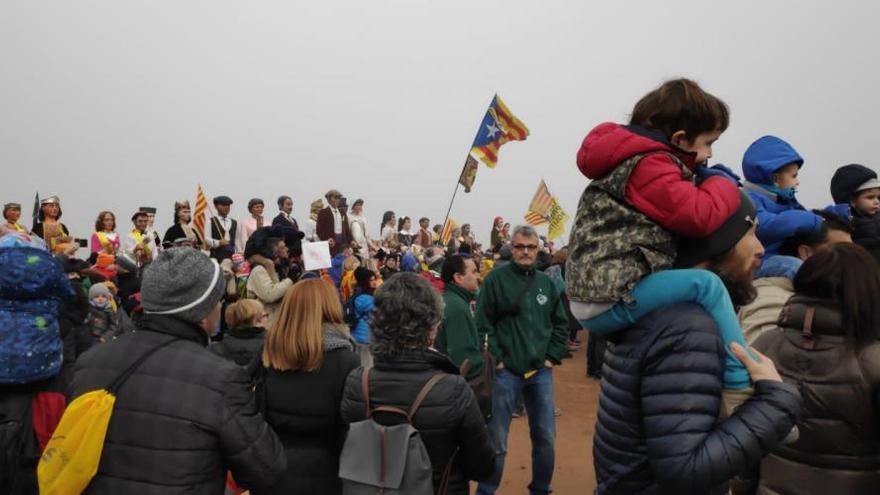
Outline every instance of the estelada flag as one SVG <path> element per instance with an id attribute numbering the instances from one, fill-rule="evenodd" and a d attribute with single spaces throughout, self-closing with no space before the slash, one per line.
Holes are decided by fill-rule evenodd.
<path id="1" fill-rule="evenodd" d="M 478 168 L 478 161 L 473 156 L 469 154 L 458 182 L 465 188 L 465 192 L 470 193 L 474 183 Z"/>
<path id="2" fill-rule="evenodd" d="M 441 241 L 444 246 L 448 245 L 452 237 L 452 234 L 455 229 L 458 228 L 458 225 L 454 219 L 450 217 L 447 220 L 441 233 Z"/>
<path id="3" fill-rule="evenodd" d="M 537 190 L 532 199 L 529 205 L 528 210 L 524 217 L 527 223 L 534 226 L 550 222 L 550 213 L 553 206 L 553 198 L 550 194 L 545 182 L 541 180 Z"/>
<path id="4" fill-rule="evenodd" d="M 204 235 L 204 230 L 206 214 L 208 203 L 201 185 L 198 185 L 193 218 L 193 223 L 196 230 L 200 236 Z"/>
<path id="5" fill-rule="evenodd" d="M 512 114 L 501 98 L 495 95 L 481 123 L 471 149 L 471 153 L 490 168 L 494 168 L 497 164 L 499 148 L 504 144 L 510 141 L 519 141 L 524 140 L 529 136 L 529 131 L 525 124 Z"/>

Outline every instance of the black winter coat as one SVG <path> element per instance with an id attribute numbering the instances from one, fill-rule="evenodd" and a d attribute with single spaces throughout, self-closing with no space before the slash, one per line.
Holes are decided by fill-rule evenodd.
<path id="1" fill-rule="evenodd" d="M 242 329 L 229 329 L 225 332 L 222 340 L 211 345 L 209 349 L 216 354 L 241 366 L 248 366 L 262 351 L 265 334 L 265 330 L 261 328 L 244 328 Z"/>
<path id="2" fill-rule="evenodd" d="M 349 343 L 349 347 L 325 351 L 320 369 L 312 372 L 266 370 L 264 396 L 267 421 L 281 438 L 288 461 L 286 473 L 276 485 L 266 490 L 252 490 L 253 495 L 272 494 L 284 495 L 311 494 L 332 495 L 341 493 L 341 484 L 338 477 L 338 462 L 347 429 L 340 416 L 340 405 L 346 378 L 349 372 L 360 364 L 360 360 Z"/>
<path id="3" fill-rule="evenodd" d="M 370 399 L 372 408 L 385 405 L 409 408 L 424 385 L 433 375 L 440 372 L 450 374 L 438 382 L 424 400 L 414 417 L 413 426 L 419 431 L 432 463 L 435 490 L 452 455 L 458 450 L 452 467 L 448 490 L 449 495 L 468 495 L 468 480 L 484 480 L 492 475 L 494 468 L 494 446 L 473 392 L 455 366 L 445 355 L 433 350 L 413 351 L 404 353 L 393 360 L 387 360 L 378 355 L 374 356 L 374 367 L 370 376 Z M 361 382 L 362 367 L 350 372 L 346 383 L 341 412 L 344 422 L 353 423 L 366 418 Z M 378 423 L 385 425 L 400 424 L 406 420 L 398 415 L 380 412 L 373 416 Z"/>
<path id="4" fill-rule="evenodd" d="M 281 442 L 257 411 L 250 379 L 242 368 L 206 350 L 207 334 L 196 325 L 168 316 L 146 315 L 138 331 L 93 348 L 78 360 L 68 395 L 69 402 L 84 393 L 106 387 L 143 354 L 169 340 L 175 340 L 145 360 L 120 389 L 106 435 L 98 471 L 84 494 L 147 494 L 151 495 L 194 494 L 223 494 L 227 469 L 240 485 L 251 488 L 274 482 L 284 472 L 286 461 Z"/>
<path id="5" fill-rule="evenodd" d="M 728 419 L 719 421 L 725 353 L 720 335 L 711 316 L 695 304 L 679 304 L 655 311 L 627 330 L 610 336 L 603 369 L 593 453 L 599 494 L 709 493 L 724 492 L 726 482 L 756 463 L 790 431 L 800 408 L 801 400 L 796 388 L 784 383 L 765 380 L 755 382 L 755 394 Z"/>
<path id="6" fill-rule="evenodd" d="M 774 361 L 784 380 L 797 386 L 804 396 L 804 408 L 798 423 L 799 437 L 793 444 L 780 446 L 762 462 L 759 494 L 773 494 L 880 493 L 880 367 L 880 342 L 872 342 L 855 353 L 854 344 L 847 336 L 841 313 L 832 303 L 795 295 L 786 305 L 780 317 L 780 329 L 766 331 L 753 345 Z"/>
<path id="7" fill-rule="evenodd" d="M 852 223 L 855 232 L 852 234 L 853 242 L 863 247 L 870 252 L 880 264 L 880 214 L 876 214 L 872 216 L 865 215 L 854 209 L 853 208 Z"/>

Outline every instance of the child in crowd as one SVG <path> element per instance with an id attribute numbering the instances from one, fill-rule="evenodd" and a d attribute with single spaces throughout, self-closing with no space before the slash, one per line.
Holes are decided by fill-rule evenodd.
<path id="1" fill-rule="evenodd" d="M 744 187 L 757 209 L 758 224 L 757 231 L 758 237 L 765 249 L 765 255 L 757 275 L 759 277 L 778 272 L 788 266 L 795 269 L 800 266 L 802 260 L 789 256 L 779 256 L 778 251 L 787 238 L 818 232 L 821 227 L 821 218 L 804 208 L 796 199 L 796 190 L 799 185 L 798 174 L 804 163 L 803 159 L 789 143 L 775 136 L 764 136 L 752 143 L 744 154 L 742 165 L 746 180 Z"/>
<path id="2" fill-rule="evenodd" d="M 266 327 L 268 323 L 268 315 L 261 302 L 255 299 L 241 299 L 226 308 L 225 317 L 228 328 L 222 340 L 211 345 L 210 350 L 226 359 L 235 362 L 238 366 L 247 367 L 258 356 L 262 349 Z"/>
<path id="3" fill-rule="evenodd" d="M 831 192 L 834 202 L 839 205 L 846 205 L 849 210 L 854 231 L 853 241 L 866 249 L 880 262 L 880 204 L 880 182 L 876 173 L 871 169 L 859 164 L 850 164 L 839 168 L 834 174 L 831 181 Z"/>
<path id="4" fill-rule="evenodd" d="M 577 164 L 582 173 L 592 180 L 582 196 L 571 235 L 566 272 L 567 287 L 572 313 L 588 331 L 603 334 L 624 329 L 654 310 L 675 302 L 694 301 L 703 306 L 717 323 L 727 354 L 724 377 L 725 407 L 728 413 L 751 394 L 749 374 L 728 348 L 733 341 L 745 346 L 745 341 L 729 296 L 720 278 L 708 270 L 669 270 L 676 260 L 678 237 L 707 237 L 735 215 L 748 218 L 752 205 L 737 189 L 738 178 L 724 166 L 706 167 L 712 145 L 728 127 L 729 115 L 727 106 L 718 98 L 704 91 L 693 81 L 680 79 L 668 81 L 642 98 L 635 106 L 629 126 L 604 122 L 589 132 L 577 154 Z"/>
<path id="5" fill-rule="evenodd" d="M 89 289 L 88 295 L 90 307 L 85 327 L 88 331 L 88 335 L 81 339 L 82 349 L 87 349 L 93 345 L 114 339 L 126 332 L 133 330 L 133 326 L 124 311 L 120 311 L 114 300 L 110 287 L 105 283 L 95 283 Z"/>
<path id="6" fill-rule="evenodd" d="M 354 256 L 349 256 L 344 261 L 342 267 L 343 269 L 343 273 L 340 284 L 340 293 L 343 301 L 347 300 L 354 295 L 356 287 L 355 270 L 360 267 L 360 262 L 358 258 Z"/>

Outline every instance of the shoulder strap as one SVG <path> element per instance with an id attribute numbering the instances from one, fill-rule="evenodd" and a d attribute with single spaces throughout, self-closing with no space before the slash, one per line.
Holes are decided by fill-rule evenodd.
<path id="1" fill-rule="evenodd" d="M 367 418 L 371 417 L 370 397 L 369 392 L 369 375 L 372 367 L 365 367 L 362 371 L 361 377 L 362 393 L 365 405 L 365 417 Z"/>
<path id="2" fill-rule="evenodd" d="M 440 380 L 447 375 L 444 373 L 437 373 L 430 378 L 422 388 L 413 403 L 408 413 L 410 420 L 412 419 L 426 397 L 432 389 Z"/>
<path id="3" fill-rule="evenodd" d="M 156 352 L 179 339 L 177 338 L 173 338 L 151 349 L 142 355 L 119 376 L 113 381 L 107 389 L 111 393 L 116 395 L 121 387 L 139 366 Z"/>
<path id="4" fill-rule="evenodd" d="M 527 282 L 518 293 L 512 304 L 508 307 L 498 312 L 495 316 L 493 324 L 496 325 L 508 317 L 518 314 L 522 301 L 532 287 L 537 276 L 536 270 L 532 269 L 531 275 L 527 277 Z"/>

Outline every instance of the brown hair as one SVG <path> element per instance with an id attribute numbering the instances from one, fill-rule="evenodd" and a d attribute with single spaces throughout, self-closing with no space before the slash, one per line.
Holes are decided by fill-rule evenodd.
<path id="1" fill-rule="evenodd" d="M 101 211 L 98 215 L 95 224 L 95 232 L 104 232 L 103 224 L 103 220 L 104 216 L 109 214 L 113 219 L 113 230 L 117 229 L 116 228 L 116 221 L 115 216 L 112 212 L 108 211 Z"/>
<path id="2" fill-rule="evenodd" d="M 327 323 L 333 325 L 339 333 L 349 337 L 349 331 L 343 317 L 342 309 L 337 292 L 332 285 L 320 279 L 312 279 L 298 282 L 286 293 L 272 328 L 267 332 L 262 357 L 263 365 L 281 371 L 291 370 L 314 371 L 320 367 L 323 357 L 323 325 Z"/>
<path id="3" fill-rule="evenodd" d="M 855 344 L 854 348 L 858 349 L 880 338 L 880 308 L 875 301 L 876 296 L 880 291 L 880 269 L 872 255 L 862 247 L 855 244 L 839 243 L 818 249 L 815 254 L 806 260 L 798 271 L 793 282 L 796 294 L 827 300 L 835 304 L 841 313 L 849 343 Z"/>
<path id="4" fill-rule="evenodd" d="M 640 99 L 636 104 L 631 115 L 630 124 L 661 132 L 669 139 L 676 131 L 684 131 L 687 139 L 692 141 L 701 133 L 726 130 L 729 125 L 729 109 L 722 100 L 702 90 L 696 82 L 688 79 L 674 79 L 666 82 Z"/>
<path id="5" fill-rule="evenodd" d="M 225 315 L 226 322 L 229 328 L 234 329 L 249 327 L 264 314 L 264 307 L 260 301 L 253 299 L 242 299 L 226 307 Z"/>

